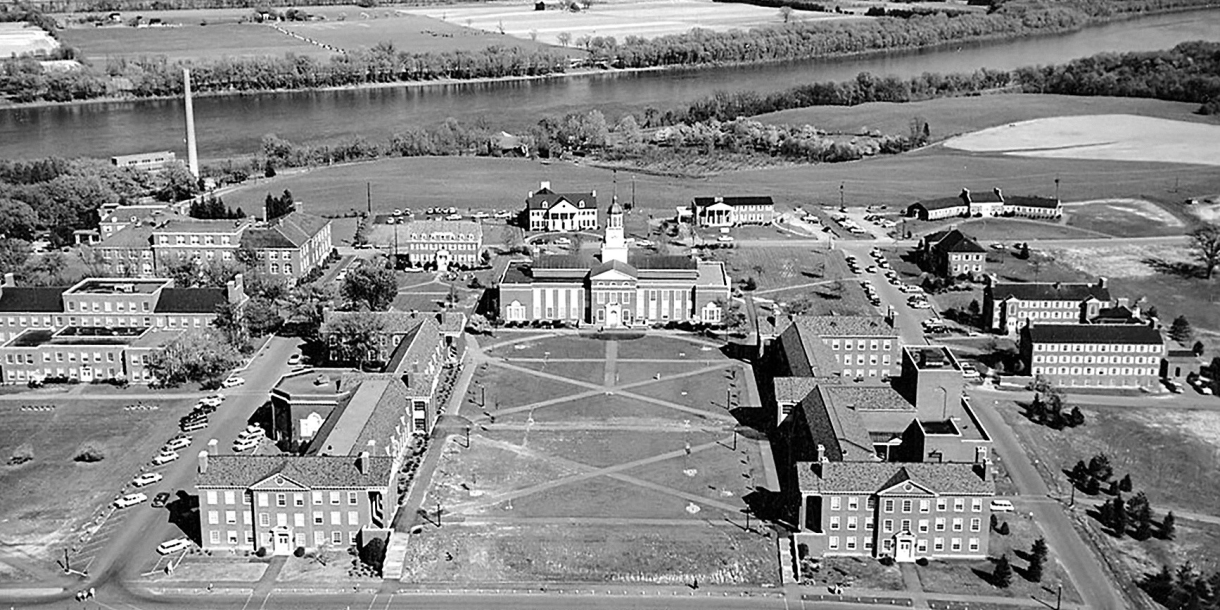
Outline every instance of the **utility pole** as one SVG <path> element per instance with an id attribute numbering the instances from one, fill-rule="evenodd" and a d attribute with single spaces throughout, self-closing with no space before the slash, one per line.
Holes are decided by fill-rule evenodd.
<path id="1" fill-rule="evenodd" d="M 371 216 L 371 182 L 366 182 L 366 193 L 367 209 L 370 216 Z"/>
<path id="2" fill-rule="evenodd" d="M 1055 179 L 1055 197 L 1057 201 L 1060 199 L 1059 187 L 1060 185 L 1060 179 L 1058 175 Z"/>
<path id="3" fill-rule="evenodd" d="M 631 205 L 633 210 L 636 203 L 635 192 L 636 194 L 635 185 L 635 177 L 633 173 L 631 176 Z"/>
<path id="4" fill-rule="evenodd" d="M 844 187 L 845 187 L 844 183 L 841 183 L 840 188 L 840 206 L 841 210 L 845 208 L 844 197 Z"/>

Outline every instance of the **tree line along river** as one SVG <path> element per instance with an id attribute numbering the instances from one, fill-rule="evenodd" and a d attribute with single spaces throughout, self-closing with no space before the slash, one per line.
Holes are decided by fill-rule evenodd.
<path id="1" fill-rule="evenodd" d="M 847 80 L 862 72 L 907 78 L 926 72 L 970 72 L 982 68 L 1006 70 L 1028 65 L 1059 63 L 1099 53 L 1167 49 L 1187 40 L 1220 40 L 1220 9 L 1159 15 L 1121 21 L 1066 34 L 939 48 L 925 51 L 736 67 L 615 73 L 521 81 L 412 85 L 344 90 L 266 93 L 196 98 L 195 111 L 200 157 L 214 159 L 254 153 L 263 134 L 274 133 L 293 141 L 329 140 L 355 134 L 378 140 L 407 127 L 440 123 L 450 116 L 468 123 L 482 118 L 494 127 L 512 129 L 527 127 L 545 116 L 597 108 L 613 121 L 619 114 L 651 106 L 663 110 L 683 106 L 718 90 L 753 90 L 764 94 L 806 82 Z M 53 155 L 105 157 L 142 151 L 173 150 L 184 156 L 182 100 L 148 100 L 0 109 L 0 158 L 23 158 Z"/>

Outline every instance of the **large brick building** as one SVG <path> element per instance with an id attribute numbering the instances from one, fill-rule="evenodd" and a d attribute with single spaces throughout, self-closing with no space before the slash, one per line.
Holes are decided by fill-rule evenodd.
<path id="1" fill-rule="evenodd" d="M 678 220 L 688 220 L 694 225 L 714 228 L 729 227 L 744 225 L 762 225 L 774 223 L 774 202 L 770 196 L 718 196 L 716 197 L 695 197 L 686 210 L 678 209 Z"/>
<path id="2" fill-rule="evenodd" d="M 606 235 L 600 261 L 574 256 L 539 256 L 528 262 L 514 262 L 507 266 L 499 281 L 499 317 L 506 321 L 562 321 L 574 324 L 588 323 L 611 328 L 630 327 L 669 322 L 699 322 L 716 324 L 722 322 L 729 295 L 729 278 L 722 263 L 701 261 L 688 256 L 631 256 L 623 234 L 622 209 L 615 200 L 608 209 Z"/>
<path id="3" fill-rule="evenodd" d="M 452 266 L 467 268 L 480 264 L 480 256 L 483 245 L 483 228 L 481 223 L 473 221 L 417 220 L 393 224 L 375 225 L 369 236 L 369 242 L 380 250 L 397 256 L 399 261 L 411 267 L 434 267 L 442 272 Z"/>
<path id="4" fill-rule="evenodd" d="M 0 335 L 4 384 L 20 383 L 49 378 L 75 379 L 85 382 L 104 379 L 124 379 L 133 383 L 147 383 L 154 380 L 146 367 L 148 356 L 184 330 L 210 327 L 220 305 L 231 304 L 240 308 L 246 301 L 242 275 L 238 275 L 224 288 L 176 288 L 173 280 L 146 278 L 89 278 L 69 287 L 16 287 L 9 273 L 0 288 Z"/>
<path id="5" fill-rule="evenodd" d="M 1031 324 L 1022 329 L 1019 343 L 1020 353 L 1028 374 L 1035 376 L 1043 376 L 1056 385 L 1069 386 L 1148 388 L 1157 387 L 1166 351 L 1164 338 L 1158 330 L 1147 324 Z"/>
<path id="6" fill-rule="evenodd" d="M 1025 283 L 999 282 L 994 275 L 989 275 L 984 291 L 982 316 L 988 330 L 1003 334 L 1015 335 L 1022 327 L 1030 323 L 1041 324 L 1081 324 L 1091 322 L 1107 309 L 1127 303 L 1114 301 L 1103 277 L 1092 283 L 1033 282 Z"/>
<path id="7" fill-rule="evenodd" d="M 976 193 L 964 188 L 958 196 L 924 200 L 911 204 L 906 211 L 906 216 L 926 220 L 936 220 L 954 217 L 981 217 L 1010 216 L 1054 219 L 1062 216 L 1062 203 L 1057 199 L 1034 196 L 1020 196 L 1006 197 L 998 187 L 989 192 L 985 191 Z"/>
<path id="8" fill-rule="evenodd" d="M 986 250 L 971 237 L 954 228 L 947 231 L 940 231 L 929 234 L 922 239 L 916 251 L 926 268 L 936 275 L 943 277 L 973 276 L 986 273 Z"/>
<path id="9" fill-rule="evenodd" d="M 344 549 L 360 544 L 364 533 L 372 529 L 380 535 L 390 526 L 397 503 L 397 472 L 393 458 L 363 453 L 352 456 L 302 456 L 212 455 L 201 451 L 196 482 L 199 498 L 199 516 L 202 548 L 206 550 L 254 551 L 262 547 L 274 555 L 287 555 L 299 547 Z"/>

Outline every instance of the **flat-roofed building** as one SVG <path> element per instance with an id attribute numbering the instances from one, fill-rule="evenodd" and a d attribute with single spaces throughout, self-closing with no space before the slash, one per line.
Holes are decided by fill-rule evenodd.
<path id="1" fill-rule="evenodd" d="M 176 153 L 168 151 L 151 152 L 112 156 L 109 160 L 113 166 L 124 168 L 130 168 L 148 171 L 158 171 L 163 169 L 167 166 L 176 162 Z"/>

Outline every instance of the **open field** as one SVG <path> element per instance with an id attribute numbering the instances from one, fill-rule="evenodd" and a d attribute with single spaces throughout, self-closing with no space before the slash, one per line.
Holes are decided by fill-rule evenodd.
<path id="1" fill-rule="evenodd" d="M 1185 230 L 1185 222 L 1154 203 L 1140 199 L 1120 198 L 1079 202 L 1075 202 L 1065 205 L 1068 225 L 1120 237 L 1137 237 L 1182 234 Z"/>
<path id="2" fill-rule="evenodd" d="M 0 496 L 0 538 L 25 553 L 42 556 L 47 552 L 57 552 L 69 535 L 113 499 L 165 441 L 176 433 L 176 417 L 186 411 L 186 404 L 145 400 L 141 402 L 159 406 L 158 410 L 125 411 L 123 401 L 98 402 L 79 397 L 62 397 L 49 402 L 31 399 L 30 404 L 54 404 L 53 411 L 23 411 L 18 403 L 10 402 L 0 406 L 0 417 L 5 422 L 0 428 L 0 488 L 5 490 Z M 73 461 L 81 446 L 88 442 L 97 443 L 106 458 L 94 464 Z M 15 449 L 25 442 L 33 448 L 34 460 L 23 465 L 6 465 Z"/>
<path id="3" fill-rule="evenodd" d="M 444 6 L 408 10 L 412 13 L 449 21 L 488 31 L 500 32 L 528 40 L 536 35 L 537 40 L 557 45 L 559 33 L 567 33 L 573 41 L 583 36 L 613 36 L 621 40 L 627 36 L 647 38 L 684 33 L 694 28 L 716 31 L 727 31 L 781 23 L 782 19 L 774 8 L 697 0 L 667 0 L 658 2 L 601 3 L 579 13 L 561 10 L 556 2 L 548 2 L 547 11 L 535 12 L 533 2 L 489 5 Z M 851 17 L 829 13 L 794 11 L 794 18 L 808 20 L 844 19 Z"/>
<path id="4" fill-rule="evenodd" d="M 758 290 L 764 291 L 843 278 L 851 276 L 840 254 L 826 252 L 824 248 L 816 250 L 803 246 L 799 247 L 774 247 L 758 248 L 742 247 L 709 251 L 710 259 L 724 261 L 726 270 L 735 281 L 742 282 L 749 278 L 754 278 Z"/>
<path id="5" fill-rule="evenodd" d="M 743 438 L 736 448 L 731 444 L 733 419 L 722 413 L 701 417 L 689 412 L 690 400 L 663 380 L 632 389 L 658 397 L 660 403 L 602 391 L 573 401 L 564 398 L 584 392 L 583 388 L 547 389 L 540 377 L 504 367 L 523 364 L 536 371 L 535 352 L 541 348 L 571 358 L 606 358 L 606 368 L 637 365 L 619 362 L 603 341 L 568 336 L 533 340 L 529 349 L 496 348 L 508 362 L 493 360 L 477 372 L 472 396 L 477 404 L 480 384 L 503 391 L 498 384 L 504 374 L 523 379 L 533 394 L 522 394 L 521 402 L 557 401 L 531 409 L 499 414 L 493 422 L 483 417 L 468 446 L 457 438 L 446 443 L 423 505 L 441 508 L 439 528 L 434 509 L 416 519 L 423 531 L 414 535 L 403 581 L 412 583 L 593 582 L 680 584 L 760 584 L 776 582 L 775 538 L 745 528 L 744 510 L 769 477 L 758 443 Z M 698 346 L 680 339 L 652 338 L 620 341 L 621 346 L 657 347 L 656 359 L 687 350 L 697 354 Z M 685 368 L 701 366 L 678 356 L 673 362 Z M 601 386 L 603 378 L 585 380 Z M 662 351 L 656 343 L 672 344 Z"/>
<path id="6" fill-rule="evenodd" d="M 1009 245 L 1021 240 L 1058 239 L 1070 239 L 1074 238 L 1091 239 L 1108 236 L 1107 234 L 1074 227 L 1057 221 L 1016 218 L 997 217 L 993 218 L 956 218 L 931 221 L 921 221 L 908 219 L 906 226 L 916 237 L 955 226 L 978 240 L 1003 242 Z"/>
<path id="7" fill-rule="evenodd" d="M 1055 177 L 1061 178 L 1060 196 L 1065 201 L 1125 197 L 1178 202 L 1194 193 L 1220 192 L 1220 172 L 1202 172 L 1195 166 L 1154 163 L 1031 158 L 963 153 L 937 146 L 907 154 L 875 158 L 859 162 L 740 171 L 701 179 L 636 174 L 636 208 L 628 216 L 671 217 L 674 207 L 700 195 L 770 194 L 782 208 L 838 203 L 840 183 L 844 185 L 845 201 L 850 207 L 871 204 L 906 205 L 919 199 L 956 193 L 960 188 L 989 189 L 998 186 L 1010 194 L 1053 195 Z M 613 191 L 613 174 L 610 170 L 563 162 L 462 157 L 396 158 L 289 173 L 222 193 L 226 203 L 251 212 L 257 211 L 268 193 L 289 189 L 315 213 L 342 213 L 363 206 L 366 182 L 371 183 L 374 193 L 403 193 L 374 198 L 375 213 L 405 207 L 453 206 L 462 210 L 520 209 L 528 192 L 547 179 L 559 191 L 596 190 L 603 198 Z"/>
<path id="8" fill-rule="evenodd" d="M 42 29 L 22 22 L 0 23 L 0 57 L 7 58 L 14 55 L 33 54 L 52 51 L 60 46 L 59 42 Z"/>
<path id="9" fill-rule="evenodd" d="M 1065 570 L 1058 562 L 1053 552 L 1054 540 L 1047 540 L 1053 549 L 1044 566 L 1042 580 L 1036 583 L 1025 578 L 1024 570 L 1028 565 L 1027 555 L 1036 539 L 1042 536 L 1040 529 L 1028 516 L 1017 513 L 1001 517 L 1010 527 L 1010 535 L 1004 536 L 993 531 L 990 536 L 989 556 L 996 558 L 1003 554 L 1007 555 L 1014 572 L 1010 587 L 1003 589 L 995 586 L 987 580 L 995 569 L 992 560 L 931 562 L 928 566 L 915 566 L 923 589 L 926 593 L 947 593 L 1007 596 L 1020 599 L 1031 597 L 1050 602 L 1051 608 L 1056 600 L 1057 584 L 1063 584 L 1063 602 L 1077 603 L 1081 600 Z"/>
<path id="10" fill-rule="evenodd" d="M 255 11 L 250 8 L 217 8 L 213 9 L 186 9 L 124 12 L 119 15 L 125 22 L 139 15 L 146 19 L 157 18 L 168 24 L 190 24 L 197 25 L 204 20 L 209 24 L 249 22 L 254 17 Z M 349 19 L 363 19 L 365 14 L 371 19 L 385 18 L 395 16 L 394 11 L 387 9 L 375 9 L 363 8 L 353 4 L 349 5 L 303 6 L 299 5 L 294 7 L 327 20 Z M 85 24 L 80 21 L 88 16 L 98 14 L 86 12 L 68 12 L 64 13 L 48 13 L 67 28 L 93 28 L 93 24 Z M 287 8 L 277 8 L 280 13 Z"/>
<path id="11" fill-rule="evenodd" d="M 984 130 L 954 138 L 944 143 L 947 147 L 974 152 L 983 152 L 1051 158 L 1075 158 L 1126 161 L 1150 161 L 1220 165 L 1220 158 L 1210 153 L 1220 135 L 1220 125 L 1208 125 L 1158 118 L 1125 114 L 1103 114 L 1037 119 Z"/>
<path id="12" fill-rule="evenodd" d="M 1082 459 L 1086 461 L 1099 452 L 1108 455 L 1117 478 L 1130 473 L 1136 491 L 1145 491 L 1156 514 L 1162 514 L 1168 507 L 1205 514 L 1217 514 L 1220 498 L 1220 413 L 1202 410 L 1184 411 L 1127 407 L 1117 408 L 1082 408 L 1086 416 L 1086 426 L 1059 432 L 1031 423 L 1023 416 L 1020 407 L 1010 402 L 1002 402 L 999 406 L 1000 413 L 1014 429 L 1029 455 L 1039 462 L 1038 469 L 1053 493 L 1069 495 L 1070 487 L 1063 472 Z"/>
<path id="13" fill-rule="evenodd" d="M 197 556 L 185 558 L 182 562 L 176 565 L 172 574 L 156 573 L 151 580 L 162 582 L 185 581 L 229 581 L 254 582 L 260 579 L 268 566 L 267 559 L 258 560 L 236 561 L 227 558 L 223 560 L 213 561 L 208 558 Z"/>
<path id="14" fill-rule="evenodd" d="M 1021 121 L 1061 116 L 1116 114 L 1135 114 L 1160 118 L 1214 124 L 1220 122 L 1216 118 L 1194 114 L 1198 104 L 1134 98 L 1097 97 L 1027 94 L 999 94 L 967 97 L 956 97 L 905 103 L 876 102 L 849 107 L 824 106 L 789 110 L 759 115 L 756 119 L 769 124 L 810 124 L 832 133 L 862 133 L 874 130 L 887 134 L 909 134 L 911 120 L 917 116 L 928 122 L 931 136 L 937 140 Z"/>
<path id="15" fill-rule="evenodd" d="M 268 26 L 255 24 L 218 24 L 206 26 L 192 25 L 168 27 L 134 28 L 123 26 L 66 29 L 59 33 L 65 44 L 80 49 L 85 56 L 96 61 L 111 57 L 135 58 L 140 57 L 164 56 L 169 60 L 200 60 L 262 56 L 282 56 L 288 53 L 324 58 L 332 55 L 330 51 L 280 33 Z"/>
<path id="16" fill-rule="evenodd" d="M 348 51 L 367 50 L 381 43 L 391 43 L 398 51 L 423 52 L 476 51 L 495 45 L 524 47 L 529 50 L 551 48 L 546 45 L 490 31 L 461 26 L 458 21 L 447 21 L 395 10 L 394 17 L 386 19 L 357 19 L 281 24 L 286 30 Z"/>

